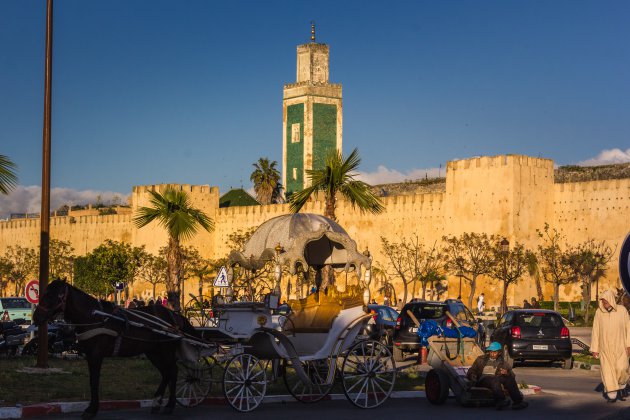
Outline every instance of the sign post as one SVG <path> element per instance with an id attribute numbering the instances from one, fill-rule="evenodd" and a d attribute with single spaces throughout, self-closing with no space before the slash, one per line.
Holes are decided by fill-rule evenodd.
<path id="1" fill-rule="evenodd" d="M 221 288 L 221 292 L 220 293 L 222 298 L 225 299 L 225 295 L 224 291 L 225 289 L 230 287 L 230 283 L 226 267 L 222 266 L 219 271 L 213 283 L 213 286 Z"/>

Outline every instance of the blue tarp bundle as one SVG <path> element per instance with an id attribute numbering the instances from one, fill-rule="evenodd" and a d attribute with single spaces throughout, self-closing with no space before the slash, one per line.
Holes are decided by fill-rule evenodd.
<path id="1" fill-rule="evenodd" d="M 460 327 L 459 330 L 450 328 L 443 328 L 434 321 L 432 320 L 423 321 L 418 329 L 417 333 L 420 338 L 420 345 L 426 347 L 428 346 L 428 338 L 432 336 L 438 336 L 440 335 L 449 338 L 457 338 L 461 335 L 463 337 L 469 337 L 473 338 L 477 335 L 476 331 L 472 328 L 464 326 Z"/>

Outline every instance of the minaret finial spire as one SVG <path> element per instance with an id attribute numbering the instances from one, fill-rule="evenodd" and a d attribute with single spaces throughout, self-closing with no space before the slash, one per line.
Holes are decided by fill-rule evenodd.
<path id="1" fill-rule="evenodd" d="M 311 42 L 313 42 L 314 43 L 316 39 L 315 34 L 315 22 L 313 21 L 311 21 Z"/>

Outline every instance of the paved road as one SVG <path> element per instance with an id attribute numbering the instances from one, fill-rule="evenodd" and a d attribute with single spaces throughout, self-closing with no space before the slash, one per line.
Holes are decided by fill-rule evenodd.
<path id="1" fill-rule="evenodd" d="M 424 399 L 392 399 L 379 408 L 368 412 L 354 407 L 346 401 L 323 401 L 317 404 L 285 403 L 263 404 L 252 414 L 237 413 L 228 406 L 208 406 L 186 409 L 178 407 L 173 417 L 185 419 L 242 419 L 248 416 L 252 418 L 275 420 L 279 418 L 298 418 L 302 420 L 315 420 L 343 418 L 348 420 L 384 417 L 402 419 L 436 415 L 443 419 L 460 419 L 464 416 L 473 419 L 519 419 L 548 418 L 584 420 L 589 419 L 630 419 L 630 400 L 608 405 L 594 389 L 600 382 L 599 372 L 575 369 L 568 371 L 556 366 L 538 365 L 517 366 L 515 370 L 518 381 L 542 386 L 546 390 L 543 394 L 527 397 L 531 407 L 522 411 L 508 411 L 498 412 L 491 408 L 461 408 L 453 399 L 449 399 L 444 406 L 434 407 Z M 146 409 L 99 413 L 98 420 L 132 419 L 156 419 Z M 68 418 L 67 415 L 47 418 Z"/>

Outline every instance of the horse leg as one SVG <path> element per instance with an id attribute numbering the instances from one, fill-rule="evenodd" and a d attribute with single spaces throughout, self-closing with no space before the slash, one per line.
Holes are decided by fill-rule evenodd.
<path id="1" fill-rule="evenodd" d="M 169 395 L 169 399 L 164 409 L 163 414 L 172 414 L 176 404 L 176 389 L 177 381 L 178 369 L 175 358 L 170 356 L 166 356 L 169 358 L 165 362 L 166 371 L 168 376 Z"/>
<path id="2" fill-rule="evenodd" d="M 168 377 L 163 365 L 161 361 L 155 354 L 151 353 L 152 354 L 145 354 L 150 361 L 159 371 L 161 375 L 161 381 L 154 395 L 153 402 L 151 408 L 151 413 L 156 414 L 160 412 L 162 401 L 168 381 Z"/>
<path id="3" fill-rule="evenodd" d="M 91 396 L 90 403 L 82 415 L 82 419 L 90 419 L 96 416 L 99 406 L 99 390 L 100 376 L 103 359 L 103 355 L 91 353 L 87 358 L 89 370 L 90 382 L 90 388 Z"/>

